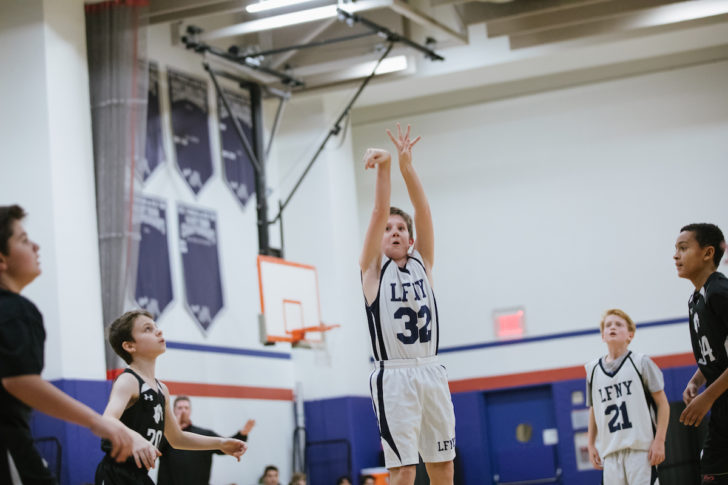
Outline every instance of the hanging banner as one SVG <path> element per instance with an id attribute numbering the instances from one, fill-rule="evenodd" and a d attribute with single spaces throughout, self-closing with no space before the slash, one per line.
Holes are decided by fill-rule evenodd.
<path id="1" fill-rule="evenodd" d="M 210 149 L 208 122 L 208 111 L 207 85 L 206 81 L 168 69 L 168 77 L 172 131 L 175 149 L 177 166 L 189 187 L 196 196 L 212 175 L 212 159 Z"/>
<path id="2" fill-rule="evenodd" d="M 182 258 L 187 307 L 194 318 L 203 329 L 207 331 L 215 317 L 224 306 L 217 243 L 216 214 L 212 211 L 178 204 L 178 212 L 180 247 Z"/>
<path id="3" fill-rule="evenodd" d="M 159 90 L 159 73 L 157 64 L 149 61 L 148 101 L 147 106 L 147 117 L 146 138 L 145 155 L 141 162 L 141 175 L 144 182 L 149 178 L 156 168 L 165 162 L 164 145 L 162 130 L 161 112 Z"/>
<path id="4" fill-rule="evenodd" d="M 219 123 L 225 183 L 241 204 L 244 207 L 255 192 L 255 175 L 252 163 L 236 130 L 233 122 L 221 98 L 218 96 L 218 105 Z M 232 111 L 249 143 L 253 147 L 253 137 L 252 120 L 250 100 L 240 93 L 227 90 L 223 91 Z"/>
<path id="5" fill-rule="evenodd" d="M 153 197 L 135 196 L 135 206 L 140 222 L 140 238 L 138 267 L 135 294 L 135 302 L 142 308 L 148 311 L 154 316 L 155 320 L 162 314 L 174 297 L 172 284 L 167 233 L 167 222 L 166 218 L 167 206 L 165 201 Z"/>

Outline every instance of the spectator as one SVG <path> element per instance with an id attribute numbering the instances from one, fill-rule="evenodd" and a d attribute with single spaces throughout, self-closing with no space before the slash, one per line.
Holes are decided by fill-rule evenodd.
<path id="1" fill-rule="evenodd" d="M 360 485 L 375 485 L 375 477 L 371 475 L 366 475 L 361 477 Z"/>
<path id="2" fill-rule="evenodd" d="M 259 483 L 263 485 L 279 485 L 279 472 L 277 467 L 273 465 L 267 465 L 262 476 L 260 479 Z"/>
<path id="3" fill-rule="evenodd" d="M 307 481 L 306 476 L 304 473 L 294 473 L 289 484 L 290 485 L 307 485 Z"/>
<path id="4" fill-rule="evenodd" d="M 159 459 L 158 485 L 206 485 L 210 484 L 210 478 L 213 454 L 223 454 L 217 450 L 180 450 L 171 447 L 166 439 L 162 439 L 159 449 L 162 454 Z M 174 402 L 173 412 L 181 430 L 203 435 L 218 437 L 218 434 L 210 430 L 198 427 L 192 424 L 190 419 L 191 411 L 191 404 L 188 396 L 177 396 Z M 248 435 L 255 424 L 255 420 L 248 420 L 243 428 L 231 437 L 247 442 Z"/>

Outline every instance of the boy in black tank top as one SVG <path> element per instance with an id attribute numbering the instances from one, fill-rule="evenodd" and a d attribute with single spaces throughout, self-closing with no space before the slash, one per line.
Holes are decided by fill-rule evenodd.
<path id="1" fill-rule="evenodd" d="M 725 241 L 722 231 L 713 224 L 699 223 L 684 226 L 677 239 L 674 259 L 679 277 L 691 280 L 695 289 L 689 300 L 689 326 L 692 346 L 698 369 L 688 383 L 683 393 L 683 397 L 686 407 L 680 417 L 680 422 L 689 426 L 698 426 L 709 410 L 708 434 L 702 450 L 700 466 L 703 484 L 718 485 L 728 485 L 728 278 L 716 270 L 724 253 Z M 700 394 L 699 389 L 704 385 L 705 389 Z"/>
<path id="2" fill-rule="evenodd" d="M 126 313 L 113 322 L 109 329 L 109 341 L 115 352 L 130 366 L 115 380 L 104 415 L 118 419 L 134 432 L 134 445 L 132 457 L 120 464 L 113 461 L 107 454 L 96 469 L 95 485 L 154 484 L 147 474 L 155 465 L 156 458 L 160 455 L 158 448 L 163 435 L 174 448 L 193 450 L 217 449 L 238 459 L 247 451 L 247 444 L 237 439 L 210 437 L 182 431 L 174 418 L 169 399 L 169 392 L 165 385 L 155 378 L 155 359 L 166 350 L 165 340 L 148 311 L 137 310 Z M 102 441 L 102 450 L 107 451 L 106 444 Z"/>
<path id="3" fill-rule="evenodd" d="M 122 461 L 132 452 L 132 438 L 129 430 L 113 419 L 103 417 L 84 404 L 72 398 L 41 377 L 44 366 L 44 346 L 46 335 L 42 315 L 33 302 L 21 295 L 22 290 L 40 275 L 39 246 L 31 240 L 23 226 L 25 211 L 18 205 L 0 206 L 0 484 L 14 483 L 13 474 L 25 485 L 55 485 L 57 480 L 44 462 L 34 445 L 29 423 L 32 408 L 48 415 L 87 427 L 96 435 L 110 439 L 113 446 L 112 456 Z"/>

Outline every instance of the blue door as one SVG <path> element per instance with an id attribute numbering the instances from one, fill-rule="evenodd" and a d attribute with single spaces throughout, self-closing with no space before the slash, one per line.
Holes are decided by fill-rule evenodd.
<path id="1" fill-rule="evenodd" d="M 492 392 L 485 394 L 491 466 L 493 483 L 499 485 L 527 483 L 561 483 L 556 443 L 557 435 L 553 400 L 550 386 Z"/>

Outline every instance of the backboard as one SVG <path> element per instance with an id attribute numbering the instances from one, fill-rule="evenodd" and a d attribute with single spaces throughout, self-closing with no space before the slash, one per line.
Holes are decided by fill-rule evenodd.
<path id="1" fill-rule="evenodd" d="M 324 332 L 334 327 L 325 325 L 321 321 L 317 272 L 314 266 L 290 261 L 270 256 L 259 255 L 257 261 L 259 282 L 261 315 L 260 322 L 260 337 L 263 344 L 269 345 L 278 342 L 290 342 L 294 344 L 318 344 L 324 341 Z"/>

